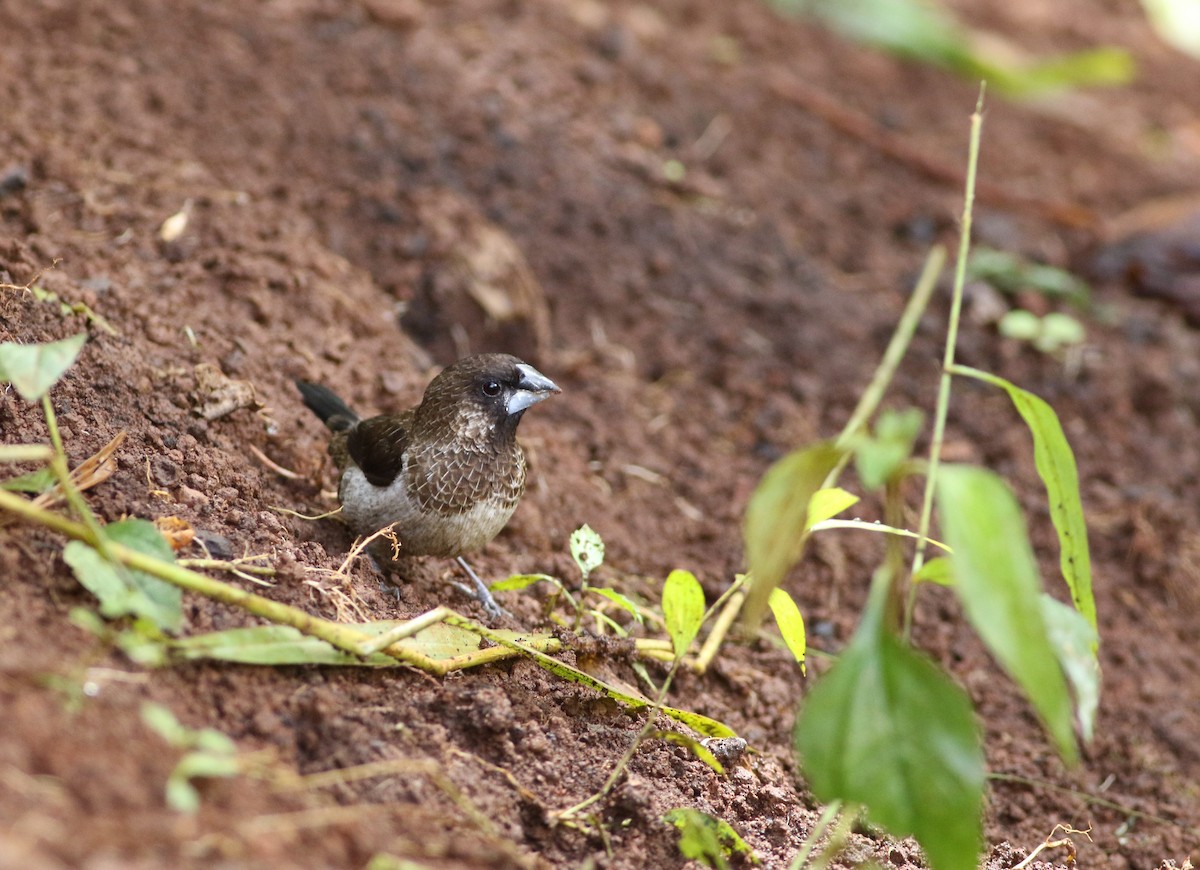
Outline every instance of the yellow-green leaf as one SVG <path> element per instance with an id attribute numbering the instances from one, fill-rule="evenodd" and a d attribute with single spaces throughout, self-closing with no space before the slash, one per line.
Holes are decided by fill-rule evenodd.
<path id="1" fill-rule="evenodd" d="M 776 588 L 770 593 L 769 604 L 783 639 L 801 667 L 802 672 L 806 672 L 805 660 L 806 654 L 806 630 L 801 612 L 789 594 L 781 588 Z"/>
<path id="2" fill-rule="evenodd" d="M 703 620 L 705 609 L 705 599 L 702 587 L 691 572 L 677 569 L 671 572 L 664 585 L 662 604 L 664 619 L 668 632 L 671 638 L 676 658 L 681 658 L 686 652 L 698 633 Z"/>
<path id="3" fill-rule="evenodd" d="M 832 518 L 860 501 L 859 497 L 839 487 L 833 487 L 819 490 L 813 494 L 809 504 L 806 523 L 809 530 L 818 523 Z"/>
<path id="4" fill-rule="evenodd" d="M 953 567 L 951 559 L 944 557 L 936 557 L 924 563 L 922 567 L 913 577 L 914 582 L 928 582 L 947 587 L 954 585 Z"/>

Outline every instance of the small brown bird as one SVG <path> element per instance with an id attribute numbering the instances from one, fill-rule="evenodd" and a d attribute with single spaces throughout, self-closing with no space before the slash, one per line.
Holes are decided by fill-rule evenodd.
<path id="1" fill-rule="evenodd" d="M 361 420 L 337 395 L 322 385 L 296 380 L 304 402 L 333 433 L 328 450 L 343 473 L 338 492 L 345 520 L 356 534 L 369 534 L 393 523 L 404 555 L 456 557 L 475 583 L 477 596 L 493 618 L 503 612 L 461 556 L 484 547 L 507 524 L 525 488 L 526 458 L 514 435 L 523 413 L 531 406 L 560 391 L 556 384 L 531 366 L 508 354 L 484 354 L 463 358 L 445 369 L 429 384 L 418 407 L 399 413 Z"/>

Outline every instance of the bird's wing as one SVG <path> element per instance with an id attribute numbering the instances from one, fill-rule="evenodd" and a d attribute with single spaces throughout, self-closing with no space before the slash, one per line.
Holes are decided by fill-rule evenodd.
<path id="1" fill-rule="evenodd" d="M 370 483 L 382 487 L 390 485 L 400 473 L 411 434 L 414 414 L 410 411 L 396 415 L 382 415 L 359 422 L 348 434 L 347 447 L 350 458 L 356 463 Z"/>

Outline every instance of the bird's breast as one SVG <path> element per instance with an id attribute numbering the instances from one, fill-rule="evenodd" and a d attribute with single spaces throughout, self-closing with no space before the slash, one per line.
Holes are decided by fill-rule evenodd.
<path id="1" fill-rule="evenodd" d="M 344 517 L 356 534 L 369 534 L 392 523 L 405 555 L 457 556 L 482 548 L 507 524 L 523 491 L 525 479 L 525 461 L 519 446 L 503 453 L 456 450 L 440 447 L 407 452 L 400 474 L 387 486 L 372 485 L 355 465 L 350 466 L 343 476 L 340 491 Z"/>

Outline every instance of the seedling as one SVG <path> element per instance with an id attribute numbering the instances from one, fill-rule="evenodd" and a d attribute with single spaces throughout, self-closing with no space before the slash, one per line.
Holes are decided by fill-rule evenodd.
<path id="1" fill-rule="evenodd" d="M 981 846 L 984 769 L 980 734 L 969 698 L 938 666 L 908 645 L 916 591 L 921 583 L 945 584 L 959 597 L 968 620 L 1033 705 L 1061 756 L 1070 764 L 1078 757 L 1072 715 L 1085 739 L 1091 735 L 1098 689 L 1096 618 L 1086 534 L 1073 455 L 1054 412 L 1043 400 L 996 376 L 955 364 L 955 349 L 968 251 L 983 94 L 973 120 L 967 191 L 950 318 L 929 455 L 923 464 L 909 458 L 921 420 L 914 412 L 882 415 L 871 438 L 864 434 L 931 292 L 940 258 L 936 250 L 870 385 L 839 439 L 798 450 L 777 462 L 764 476 L 747 509 L 745 531 L 752 581 L 744 618 L 753 626 L 813 531 L 862 523 L 830 519 L 831 496 L 822 496 L 852 460 L 865 486 L 884 489 L 888 539 L 885 562 L 876 570 L 861 624 L 843 654 L 807 695 L 796 722 L 795 745 L 814 793 L 825 802 L 845 802 L 847 815 L 864 806 L 870 819 L 898 836 L 915 835 L 934 870 L 974 866 Z M 990 470 L 940 463 L 952 377 L 971 377 L 1005 390 L 1032 434 L 1037 468 L 1049 496 L 1050 514 L 1059 538 L 1062 570 L 1074 607 L 1065 606 L 1044 595 L 1030 541 L 1015 497 Z M 916 533 L 899 528 L 903 514 L 897 482 L 915 472 L 923 472 L 927 483 Z M 935 505 L 949 555 L 925 562 Z M 902 536 L 916 537 L 918 546 L 906 571 Z"/>

